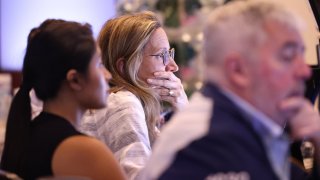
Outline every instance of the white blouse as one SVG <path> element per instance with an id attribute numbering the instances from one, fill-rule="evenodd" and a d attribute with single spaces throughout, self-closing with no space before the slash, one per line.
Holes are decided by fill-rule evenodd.
<path id="1" fill-rule="evenodd" d="M 148 133 L 148 130 L 142 105 L 139 99 L 129 91 L 124 90 L 116 93 L 111 93 L 107 101 L 107 108 L 93 112 L 93 114 L 87 113 L 82 122 L 81 128 L 85 133 L 93 135 L 104 142 L 112 151 L 127 175 L 129 179 L 137 179 L 140 171 L 142 170 L 151 153 L 151 146 Z M 91 123 L 95 122 L 95 124 Z"/>

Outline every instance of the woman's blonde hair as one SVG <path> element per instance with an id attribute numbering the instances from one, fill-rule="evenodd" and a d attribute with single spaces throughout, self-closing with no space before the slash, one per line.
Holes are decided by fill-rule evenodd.
<path id="1" fill-rule="evenodd" d="M 156 137 L 155 128 L 160 116 L 160 110 L 161 108 L 158 95 L 153 92 L 152 89 L 147 86 L 148 85 L 137 76 L 143 59 L 143 51 L 146 45 L 149 41 L 152 34 L 157 28 L 161 27 L 161 25 L 155 14 L 148 11 L 138 13 L 120 16 L 110 20 L 103 26 L 98 38 L 98 42 L 102 52 L 102 59 L 106 67 L 112 73 L 112 79 L 110 83 L 112 87 L 110 92 L 116 92 L 122 89 L 125 89 L 131 92 L 139 98 L 143 106 L 151 144 Z M 123 65 L 121 69 L 119 66 L 120 61 L 122 61 Z"/>

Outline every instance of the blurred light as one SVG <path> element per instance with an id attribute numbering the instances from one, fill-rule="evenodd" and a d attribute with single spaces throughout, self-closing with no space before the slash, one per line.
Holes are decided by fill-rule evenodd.
<path id="1" fill-rule="evenodd" d="M 202 85 L 203 87 L 203 83 L 200 81 L 199 81 L 195 83 L 196 90 L 197 88 L 198 90 L 201 89 Z"/>
<path id="2" fill-rule="evenodd" d="M 182 82 L 183 87 L 184 89 L 188 89 L 189 88 L 187 83 L 186 82 Z"/>
<path id="3" fill-rule="evenodd" d="M 31 29 L 38 26 L 46 19 L 51 18 L 69 20 L 81 22 L 86 22 L 92 25 L 95 37 L 97 37 L 99 31 L 103 24 L 111 17 L 115 15 L 115 7 L 113 1 L 103 0 L 56 0 L 52 1 L 48 0 L 29 0 L 25 1 L 17 0 L 1 0 L 0 28 L 0 68 L 3 70 L 21 70 L 27 41 L 27 37 Z"/>
<path id="4" fill-rule="evenodd" d="M 132 4 L 127 2 L 126 4 L 125 2 L 124 9 L 127 11 L 131 11 L 133 8 Z"/>
<path id="5" fill-rule="evenodd" d="M 202 41 L 203 39 L 203 33 L 201 32 L 197 34 L 196 38 L 198 41 Z"/>
<path id="6" fill-rule="evenodd" d="M 190 42 L 191 38 L 190 34 L 186 33 L 183 33 L 182 36 L 182 41 L 185 42 Z"/>

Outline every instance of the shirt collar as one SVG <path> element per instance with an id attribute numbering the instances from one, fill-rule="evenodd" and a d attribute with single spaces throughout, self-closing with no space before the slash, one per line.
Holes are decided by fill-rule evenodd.
<path id="1" fill-rule="evenodd" d="M 222 89 L 221 90 L 224 95 L 225 95 L 233 102 L 239 107 L 247 113 L 248 113 L 249 116 L 252 116 L 252 118 L 260 122 L 269 132 L 271 136 L 276 137 L 283 135 L 283 129 L 280 125 L 276 124 L 273 120 L 268 117 L 262 112 L 260 111 L 250 104 L 234 93 L 224 88 Z"/>

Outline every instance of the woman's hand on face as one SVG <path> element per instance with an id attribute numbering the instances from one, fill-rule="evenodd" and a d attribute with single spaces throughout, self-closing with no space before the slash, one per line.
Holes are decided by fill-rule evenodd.
<path id="1" fill-rule="evenodd" d="M 159 95 L 161 99 L 162 100 L 168 102 L 173 106 L 174 110 L 179 110 L 186 106 L 188 103 L 188 99 L 183 87 L 180 79 L 177 77 L 171 72 L 155 72 L 154 75 L 156 77 L 147 79 L 148 84 L 155 89 L 155 90 Z"/>

